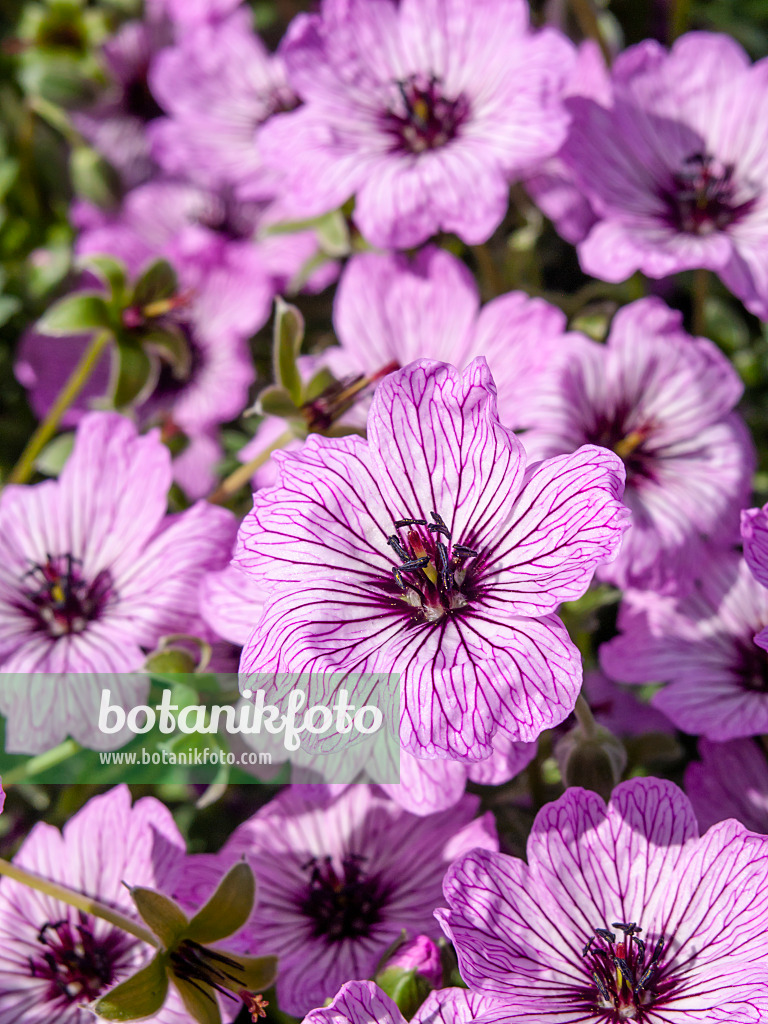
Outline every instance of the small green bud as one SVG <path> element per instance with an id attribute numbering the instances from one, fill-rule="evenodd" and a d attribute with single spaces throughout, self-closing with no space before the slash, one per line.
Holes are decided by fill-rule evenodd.
<path id="1" fill-rule="evenodd" d="M 607 800 L 615 786 L 620 780 L 627 763 L 627 753 L 622 743 L 605 728 L 597 726 L 589 736 L 581 725 L 577 726 L 561 739 L 555 747 L 555 754 L 566 786 L 577 786 L 597 792 Z"/>

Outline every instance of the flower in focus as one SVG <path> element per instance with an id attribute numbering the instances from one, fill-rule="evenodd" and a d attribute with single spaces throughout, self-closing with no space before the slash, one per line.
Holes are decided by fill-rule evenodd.
<path id="1" fill-rule="evenodd" d="M 698 745 L 700 760 L 689 764 L 685 773 L 685 789 L 693 806 L 701 828 L 706 829 L 720 821 L 734 817 L 753 832 L 768 834 L 768 764 L 759 740 L 746 739 L 734 740 L 724 743 L 715 743 L 702 738 Z"/>
<path id="2" fill-rule="evenodd" d="M 697 1024 L 716 1011 L 738 1022 L 768 1011 L 768 990 L 761 965 L 766 953 L 768 839 L 748 832 L 734 820 L 714 826 L 701 839 L 691 803 L 674 784 L 656 779 L 636 779 L 617 786 L 608 807 L 595 793 L 575 788 L 538 812 L 527 846 L 527 862 L 492 851 L 472 851 L 447 871 L 444 889 L 449 909 L 436 912 L 457 951 L 462 976 L 473 990 L 504 1001 L 504 1006 L 483 1016 L 484 1021 L 509 1020 L 564 1024 L 632 1021 Z"/>
<path id="3" fill-rule="evenodd" d="M 490 814 L 477 819 L 478 799 L 467 796 L 447 812 L 426 817 L 411 816 L 373 787 L 355 784 L 337 796 L 322 787 L 293 786 L 285 790 L 233 833 L 220 854 L 192 856 L 175 896 L 182 905 L 198 901 L 224 867 L 244 856 L 255 874 L 260 895 L 255 912 L 241 935 L 255 948 L 277 955 L 280 967 L 277 988 L 280 1010 L 298 1016 L 322 1004 L 349 979 L 373 976 L 384 954 L 404 929 L 410 938 L 423 933 L 435 940 L 440 933 L 431 915 L 440 898 L 440 886 L 448 863 L 474 846 L 495 850 L 498 845 Z"/>
<path id="4" fill-rule="evenodd" d="M 468 765 L 455 761 L 417 759 L 402 749 L 399 753 L 399 782 L 382 784 L 381 788 L 394 801 L 412 814 L 425 815 L 448 809 L 463 797 L 468 779 L 480 785 L 496 785 L 509 781 L 525 768 L 536 754 L 536 744 L 511 741 L 508 737 L 500 735 L 494 739 L 493 752 L 489 758 Z M 241 647 L 247 642 L 262 614 L 268 588 L 244 573 L 233 563 L 225 569 L 207 574 L 200 585 L 201 613 L 208 625 L 223 639 Z M 334 762 L 321 752 L 307 751 L 305 767 L 333 778 Z M 245 734 L 242 739 L 249 746 L 249 738 L 260 751 L 270 739 L 260 733 L 251 738 Z M 366 752 L 345 749 L 338 752 L 346 764 L 358 753 L 365 767 Z M 277 741 L 272 752 L 273 762 L 281 761 L 285 751 Z M 292 779 L 297 781 L 302 771 L 294 757 Z"/>
<path id="5" fill-rule="evenodd" d="M 637 270 L 657 279 L 687 269 L 704 267 L 717 272 L 727 286 L 758 316 L 768 315 L 768 279 L 765 255 L 768 170 L 762 157 L 768 137 L 768 63 L 764 60 L 751 66 L 744 50 L 728 36 L 692 32 L 678 39 L 669 53 L 651 39 L 629 48 L 617 58 L 611 72 L 611 97 L 605 98 L 570 97 L 565 103 L 574 120 L 561 155 L 598 217 L 598 222 L 578 248 L 583 270 L 607 281 L 622 281 Z"/>
<path id="6" fill-rule="evenodd" d="M 531 458 L 544 458 L 574 450 L 584 444 L 599 444 L 616 452 L 626 467 L 627 482 L 624 499 L 634 516 L 617 561 L 598 570 L 599 577 L 620 586 L 683 588 L 701 566 L 704 545 L 726 545 L 738 539 L 738 514 L 749 492 L 754 461 L 753 446 L 743 421 L 732 411 L 744 388 L 729 360 L 710 341 L 684 333 L 681 315 L 653 297 L 630 304 L 616 313 L 606 345 L 584 339 L 572 342 L 518 403 L 518 416 L 529 429 L 522 438 Z"/>
<path id="7" fill-rule="evenodd" d="M 422 758 L 447 757 L 472 763 L 491 757 L 495 732 L 525 743 L 564 719 L 573 707 L 581 682 L 581 657 L 554 611 L 560 603 L 583 595 L 598 564 L 615 557 L 629 515 L 620 501 L 624 466 L 614 453 L 593 446 L 525 469 L 525 455 L 518 439 L 497 421 L 493 383 L 484 361 L 478 359 L 461 375 L 450 365 L 422 361 L 384 379 L 375 392 L 368 423 L 368 439 L 310 437 L 299 454 L 278 453 L 279 485 L 255 493 L 254 507 L 241 526 L 234 562 L 249 575 L 268 584 L 270 601 L 243 651 L 240 673 L 269 672 L 275 683 L 270 698 L 281 699 L 280 672 L 309 672 L 308 705 L 329 697 L 324 688 L 339 686 L 339 673 L 400 673 L 400 739 L 406 750 Z M 376 677 L 372 693 L 354 695 L 375 701 Z"/>
<path id="8" fill-rule="evenodd" d="M 355 221 L 368 241 L 379 247 L 413 247 L 440 230 L 454 232 L 471 245 L 486 240 L 505 216 L 510 180 L 534 163 L 555 152 L 565 136 L 567 120 L 558 96 L 573 59 L 573 46 L 555 30 L 529 31 L 527 5 L 521 0 L 383 0 L 379 2 L 324 0 L 319 13 L 296 17 L 281 47 L 291 86 L 305 103 L 298 111 L 274 116 L 260 131 L 263 159 L 285 176 L 281 207 L 287 217 L 314 217 L 335 209 L 356 194 Z"/>
<path id="9" fill-rule="evenodd" d="M 619 615 L 619 635 L 600 647 L 601 668 L 613 679 L 628 683 L 666 682 L 650 701 L 682 731 L 718 741 L 753 735 L 768 730 L 768 658 L 762 644 L 768 622 L 768 592 L 754 581 L 744 560 L 728 553 L 710 556 L 705 569 L 690 593 L 681 597 L 657 595 L 652 592 L 625 591 Z"/>
<path id="10" fill-rule="evenodd" d="M 34 486 L 7 486 L 0 499 L 0 709 L 8 716 L 7 749 L 29 752 L 49 748 L 69 734 L 89 745 L 93 743 L 102 685 L 98 673 L 135 673 L 162 636 L 179 633 L 207 635 L 198 610 L 198 584 L 206 572 L 226 566 L 235 530 L 235 519 L 229 511 L 201 502 L 179 515 L 166 516 L 167 494 L 171 484 L 171 454 L 154 433 L 141 437 L 129 420 L 111 412 L 85 415 L 77 432 L 74 449 L 58 480 L 45 481 Z M 115 677 L 118 694 L 129 708 L 144 690 L 147 682 Z"/>
<path id="11" fill-rule="evenodd" d="M 150 959 L 152 948 L 107 922 L 84 913 L 5 877 L 0 885 L 0 1024 L 47 1024 L 53 1019 L 63 1024 L 89 1024 L 95 1017 L 85 1005 L 130 975 Z M 138 919 L 126 884 L 169 891 L 182 867 L 186 847 L 167 807 L 150 796 L 132 806 L 128 787 L 120 786 L 92 799 L 66 823 L 63 832 L 43 822 L 36 825 L 14 859 L 16 865 L 103 902 L 130 918 Z M 152 1020 L 160 1024 L 182 1024 L 189 1019 L 174 996 Z"/>

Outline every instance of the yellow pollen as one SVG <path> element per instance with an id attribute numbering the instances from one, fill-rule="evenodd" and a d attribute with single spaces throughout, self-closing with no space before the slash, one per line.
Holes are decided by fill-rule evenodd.
<path id="1" fill-rule="evenodd" d="M 429 113 L 429 106 L 425 100 L 419 99 L 414 103 L 412 108 L 415 116 L 420 121 L 424 122 L 428 119 Z"/>
<path id="2" fill-rule="evenodd" d="M 142 311 L 145 317 L 149 318 L 153 318 L 161 316 L 171 311 L 177 304 L 177 300 L 173 298 L 167 299 L 157 300 L 150 303 L 143 307 Z"/>
<path id="3" fill-rule="evenodd" d="M 632 454 L 642 443 L 644 439 L 644 434 L 640 431 L 633 431 L 615 445 L 614 450 L 619 457 L 624 458 Z"/>
<path id="4" fill-rule="evenodd" d="M 64 592 L 60 584 L 56 583 L 51 588 L 51 594 L 53 598 L 57 602 L 62 603 L 65 601 L 65 597 Z"/>

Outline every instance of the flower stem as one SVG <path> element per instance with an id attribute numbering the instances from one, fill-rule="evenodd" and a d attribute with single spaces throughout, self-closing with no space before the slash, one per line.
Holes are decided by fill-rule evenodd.
<path id="1" fill-rule="evenodd" d="M 222 483 L 208 496 L 207 501 L 216 504 L 223 504 L 243 486 L 249 481 L 254 472 L 268 461 L 273 452 L 285 446 L 295 437 L 294 433 L 289 429 L 281 434 L 274 442 L 249 461 L 241 466 L 224 479 Z"/>
<path id="2" fill-rule="evenodd" d="M 669 43 L 671 44 L 681 35 L 686 31 L 689 19 L 691 4 L 691 0 L 674 0 L 669 24 Z"/>
<path id="3" fill-rule="evenodd" d="M 574 709 L 574 713 L 579 725 L 587 738 L 593 738 L 597 732 L 597 726 L 591 710 L 585 699 L 581 693 L 577 699 Z"/>
<path id="4" fill-rule="evenodd" d="M 32 436 L 8 478 L 8 483 L 25 483 L 32 474 L 36 460 L 42 450 L 55 433 L 64 414 L 85 385 L 109 342 L 113 338 L 110 330 L 104 329 L 94 335 L 51 408 Z"/>
<path id="5" fill-rule="evenodd" d="M 24 782 L 59 764 L 78 753 L 81 749 L 80 745 L 73 739 L 68 739 L 57 746 L 46 752 L 29 759 L 19 766 L 4 773 L 2 777 L 3 785 L 7 787 Z"/>
<path id="6" fill-rule="evenodd" d="M 476 259 L 480 273 L 485 299 L 489 300 L 502 294 L 505 289 L 488 244 L 472 245 L 472 252 Z"/>
<path id="7" fill-rule="evenodd" d="M 8 861 L 0 859 L 0 874 L 75 908 L 85 913 L 102 919 L 142 941 L 156 948 L 160 947 L 159 940 L 140 924 L 108 906 L 100 902 L 68 888 L 29 872 Z"/>
<path id="8" fill-rule="evenodd" d="M 571 0 L 572 8 L 582 34 L 587 38 L 593 39 L 598 45 L 603 55 L 607 66 L 610 67 L 612 62 L 612 54 L 602 31 L 591 0 Z"/>
<path id="9" fill-rule="evenodd" d="M 709 271 L 703 268 L 699 268 L 694 271 L 692 295 L 692 333 L 697 336 L 705 335 L 706 325 L 705 307 L 709 289 Z"/>
<path id="10" fill-rule="evenodd" d="M 83 138 L 73 125 L 67 113 L 60 107 L 41 96 L 37 95 L 30 100 L 30 109 L 63 137 L 72 148 L 83 144 Z"/>

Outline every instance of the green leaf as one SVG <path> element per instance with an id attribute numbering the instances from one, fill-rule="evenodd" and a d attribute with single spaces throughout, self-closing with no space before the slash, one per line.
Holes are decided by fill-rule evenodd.
<path id="1" fill-rule="evenodd" d="M 242 988 L 252 993 L 263 992 L 268 989 L 274 984 L 277 974 L 278 959 L 274 956 L 248 957 L 233 953 L 227 950 L 221 950 L 226 956 L 237 963 L 239 968 L 238 974 L 243 978 Z"/>
<path id="2" fill-rule="evenodd" d="M 0 295 L 0 328 L 14 315 L 22 308 L 22 301 L 15 296 L 9 295 Z"/>
<path id="3" fill-rule="evenodd" d="M 329 388 L 338 383 L 336 379 L 328 368 L 322 367 L 314 374 L 306 386 L 304 393 L 304 398 L 305 402 L 310 402 L 314 400 Z"/>
<path id="4" fill-rule="evenodd" d="M 298 407 L 289 394 L 284 388 L 277 386 L 269 386 L 258 395 L 258 405 L 264 415 L 276 416 L 284 419 L 298 415 Z"/>
<path id="5" fill-rule="evenodd" d="M 297 360 L 304 335 L 304 320 L 298 309 L 278 297 L 275 301 L 275 315 L 273 353 L 274 376 L 277 384 L 286 390 L 293 401 L 298 405 L 302 402 L 303 387 L 297 364 Z"/>
<path id="6" fill-rule="evenodd" d="M 158 374 L 158 365 L 140 347 L 124 344 L 115 346 L 113 357 L 111 391 L 114 406 L 119 409 L 129 405 L 150 391 L 156 382 Z"/>
<path id="7" fill-rule="evenodd" d="M 154 890 L 142 887 L 135 887 L 130 889 L 130 894 L 141 917 L 151 930 L 161 941 L 166 950 L 170 949 L 180 940 L 188 925 L 188 919 L 179 906 L 170 898 Z"/>
<path id="8" fill-rule="evenodd" d="M 69 160 L 69 168 L 72 185 L 76 195 L 104 209 L 112 209 L 118 204 L 120 193 L 120 182 L 116 171 L 96 150 L 88 146 L 80 145 L 71 150 Z"/>
<path id="9" fill-rule="evenodd" d="M 40 333 L 53 336 L 64 336 L 88 333 L 96 329 L 109 326 L 109 309 L 102 294 L 89 292 L 80 292 L 61 299 L 49 308 L 37 323 L 36 328 Z"/>
<path id="10" fill-rule="evenodd" d="M 148 267 L 135 284 L 132 300 L 133 305 L 143 308 L 153 303 L 170 298 L 178 292 L 178 283 L 175 271 L 169 262 L 159 258 Z"/>
<path id="11" fill-rule="evenodd" d="M 174 976 L 174 985 L 177 989 L 188 1013 L 198 1024 L 221 1024 L 221 1016 L 218 1004 L 213 989 L 201 982 L 196 982 L 194 987 L 187 981 Z"/>
<path id="12" fill-rule="evenodd" d="M 97 1016 L 110 1021 L 131 1021 L 155 1015 L 161 1009 L 166 997 L 169 983 L 166 968 L 165 956 L 160 952 L 149 964 L 105 994 L 93 1004 L 92 1009 Z"/>
<path id="13" fill-rule="evenodd" d="M 73 431 L 57 435 L 42 451 L 35 461 L 35 466 L 38 471 L 47 476 L 58 477 L 73 448 L 75 435 Z"/>
<path id="14" fill-rule="evenodd" d="M 194 672 L 196 663 L 194 657 L 190 652 L 180 648 L 167 648 L 149 656 L 144 667 L 152 673 L 165 674 L 174 674 L 179 673 L 186 674 Z"/>
<path id="15" fill-rule="evenodd" d="M 124 264 L 119 260 L 109 255 L 103 254 L 87 255 L 79 261 L 79 265 L 82 269 L 94 273 L 109 289 L 114 301 L 118 301 L 122 304 L 125 298 L 125 293 L 127 282 L 127 272 Z"/>
<path id="16" fill-rule="evenodd" d="M 323 252 L 332 257 L 338 258 L 350 253 L 350 235 L 346 219 L 340 210 L 335 210 L 318 219 L 315 229 L 317 238 Z"/>
<path id="17" fill-rule="evenodd" d="M 432 987 L 426 979 L 421 976 L 413 969 L 409 970 L 397 967 L 391 967 L 378 974 L 375 979 L 376 983 L 397 1005 L 406 1020 L 410 1020 L 430 993 Z"/>
<path id="18" fill-rule="evenodd" d="M 192 358 L 189 344 L 180 329 L 171 325 L 166 327 L 152 327 L 147 333 L 142 335 L 142 343 L 144 347 L 156 352 L 160 358 L 171 366 L 174 377 L 179 380 L 188 380 L 191 370 Z"/>
<path id="19" fill-rule="evenodd" d="M 224 876 L 212 896 L 190 922 L 186 937 L 201 944 L 206 944 L 218 941 L 237 932 L 247 921 L 252 911 L 255 898 L 255 880 L 251 868 L 244 860 L 234 865 Z"/>

